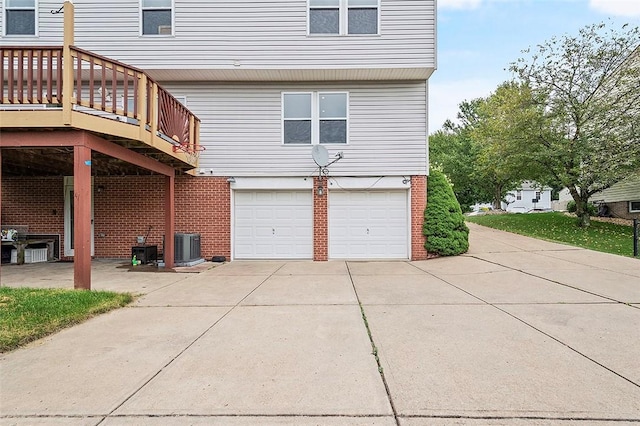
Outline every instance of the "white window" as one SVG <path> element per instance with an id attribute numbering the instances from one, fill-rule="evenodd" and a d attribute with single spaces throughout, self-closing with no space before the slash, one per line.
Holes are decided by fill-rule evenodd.
<path id="1" fill-rule="evenodd" d="M 348 93 L 342 92 L 307 92 L 305 93 L 283 93 L 282 98 L 282 125 L 283 143 L 288 145 L 297 144 L 346 144 L 348 137 Z"/>
<path id="2" fill-rule="evenodd" d="M 540 191 L 536 191 L 535 194 L 535 199 L 540 200 L 541 198 L 541 193 Z"/>
<path id="3" fill-rule="evenodd" d="M 522 192 L 521 190 L 517 190 L 516 193 L 516 200 L 522 200 Z"/>
<path id="4" fill-rule="evenodd" d="M 36 18 L 37 14 L 36 0 L 5 0 L 4 3 L 5 29 L 5 35 L 36 35 L 36 29 L 37 25 Z"/>
<path id="5" fill-rule="evenodd" d="M 640 201 L 630 201 L 629 204 L 629 212 L 634 213 L 640 212 Z"/>
<path id="6" fill-rule="evenodd" d="M 173 35 L 173 0 L 141 0 L 141 35 Z"/>
<path id="7" fill-rule="evenodd" d="M 324 34 L 343 35 L 347 34 L 356 35 L 379 34 L 379 0 L 309 0 L 309 7 L 308 20 L 309 34 Z"/>

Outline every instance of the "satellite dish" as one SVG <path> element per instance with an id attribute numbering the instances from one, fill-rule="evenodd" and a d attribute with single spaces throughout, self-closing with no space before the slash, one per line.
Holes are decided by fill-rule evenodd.
<path id="1" fill-rule="evenodd" d="M 312 157 L 315 163 L 320 167 L 326 167 L 329 163 L 329 155 L 327 149 L 323 146 L 319 145 L 315 145 L 312 149 Z"/>

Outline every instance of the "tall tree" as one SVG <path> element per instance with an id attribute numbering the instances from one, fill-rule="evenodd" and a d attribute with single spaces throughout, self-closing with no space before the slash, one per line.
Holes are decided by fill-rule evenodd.
<path id="1" fill-rule="evenodd" d="M 545 174 L 568 188 L 576 204 L 581 226 L 589 226 L 588 201 L 590 196 L 612 185 L 640 168 L 640 28 L 626 25 L 619 29 L 609 29 L 604 23 L 583 27 L 577 36 L 566 35 L 560 38 L 553 38 L 541 45 L 523 52 L 525 56 L 509 67 L 531 91 L 531 98 L 541 115 L 528 123 L 529 137 L 520 141 L 518 153 L 522 161 L 540 165 L 539 175 Z"/>
<path id="2" fill-rule="evenodd" d="M 479 153 L 475 168 L 475 174 L 480 182 L 484 183 L 487 191 L 491 194 L 494 207 L 499 208 L 507 192 L 515 188 L 519 182 L 537 177 L 538 181 L 542 181 L 542 177 L 545 173 L 540 168 L 535 155 L 527 146 L 530 136 L 530 130 L 532 123 L 536 123 L 540 116 L 539 111 L 532 103 L 531 93 L 526 86 L 515 82 L 505 82 L 498 87 L 478 108 L 479 119 L 472 132 L 473 138 L 480 147 Z M 547 183 L 548 179 L 544 179 L 543 183 Z"/>
<path id="3" fill-rule="evenodd" d="M 473 130 L 480 120 L 479 109 L 484 99 L 478 98 L 471 100 L 465 100 L 459 106 L 457 117 L 458 124 L 448 120 L 444 123 L 443 129 L 432 134 L 429 139 L 430 163 L 440 168 L 451 182 L 453 186 L 453 191 L 463 210 L 467 211 L 471 205 L 477 202 L 491 201 L 491 191 L 486 184 L 486 180 L 479 176 L 476 170 L 481 147 L 476 142 L 472 134 Z"/>

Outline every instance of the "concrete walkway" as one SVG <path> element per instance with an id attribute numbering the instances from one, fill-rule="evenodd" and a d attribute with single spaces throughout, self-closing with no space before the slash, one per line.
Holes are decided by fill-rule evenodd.
<path id="1" fill-rule="evenodd" d="M 94 262 L 94 287 L 144 293 L 133 306 L 106 314 L 0 357 L 0 425 L 210 425 L 512 425 L 620 425 L 640 422 L 640 261 L 536 240 L 472 225 L 471 250 L 466 256 L 417 262 L 232 262 L 197 274 L 179 273 L 128 272 L 108 262 Z M 2 284 L 18 286 L 32 273 L 28 282 L 70 287 L 68 264 L 2 268 Z M 53 267 L 53 271 L 43 276 L 43 267 Z"/>

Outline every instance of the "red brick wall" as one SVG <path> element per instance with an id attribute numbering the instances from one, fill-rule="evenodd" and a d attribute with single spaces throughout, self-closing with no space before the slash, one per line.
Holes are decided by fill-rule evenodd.
<path id="1" fill-rule="evenodd" d="M 629 212 L 629 204 L 628 200 L 623 202 L 614 202 L 606 203 L 609 208 L 610 213 L 615 217 L 620 218 L 632 220 L 633 219 L 640 219 L 640 213 L 633 213 Z"/>
<path id="2" fill-rule="evenodd" d="M 230 185 L 225 177 L 193 177 L 189 175 L 182 175 L 176 178 L 176 195 L 175 199 L 176 215 L 175 230 L 178 232 L 201 233 L 201 242 L 202 256 L 209 259 L 213 256 L 226 256 L 230 261 L 231 251 L 231 226 Z"/>
<path id="3" fill-rule="evenodd" d="M 326 179 L 320 180 L 318 177 L 314 177 L 313 204 L 314 202 L 314 261 L 324 261 L 328 260 L 328 194 L 327 190 Z M 323 195 L 318 195 L 317 191 L 320 186 L 323 190 Z"/>
<path id="4" fill-rule="evenodd" d="M 94 181 L 94 228 L 95 256 L 105 258 L 128 258 L 131 254 L 131 247 L 136 244 L 136 236 L 146 236 L 151 225 L 147 243 L 158 246 L 161 251 L 164 228 L 164 176 L 148 176 L 96 177 Z M 201 234 L 202 257 L 209 258 L 217 254 L 230 257 L 230 189 L 225 177 L 196 178 L 186 174 L 176 177 L 176 232 L 192 232 Z M 64 247 L 64 198 L 63 177 L 22 177 L 18 178 L 6 177 L 2 179 L 2 224 L 28 225 L 30 233 L 52 233 L 61 235 L 61 255 Z"/>
<path id="5" fill-rule="evenodd" d="M 422 232 L 422 228 L 424 220 L 424 212 L 427 202 L 427 176 L 413 176 L 411 182 L 411 240 L 412 256 L 411 260 L 423 260 L 427 258 L 427 252 L 424 246 L 426 240 Z"/>
<path id="6" fill-rule="evenodd" d="M 63 239 L 64 229 L 64 200 L 63 177 L 24 178 L 2 177 L 2 200 L 2 209 L 0 221 L 2 225 L 29 225 L 29 233 L 52 234 L 59 234 Z"/>

